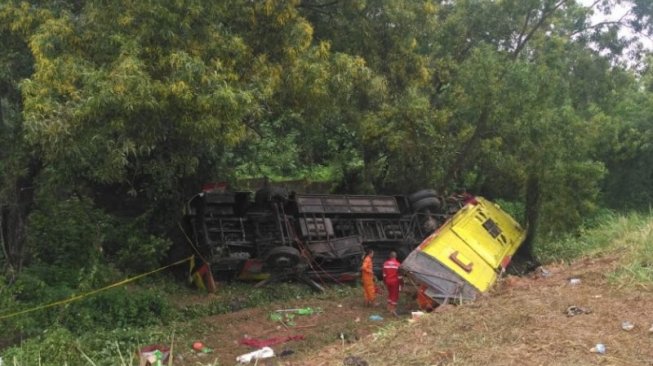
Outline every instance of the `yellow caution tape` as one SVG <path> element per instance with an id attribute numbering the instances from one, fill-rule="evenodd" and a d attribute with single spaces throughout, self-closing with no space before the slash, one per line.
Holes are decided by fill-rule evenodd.
<path id="1" fill-rule="evenodd" d="M 155 273 L 191 260 L 193 256 L 187 258 L 145 273 L 129 278 L 123 280 L 99 289 L 94 290 L 73 296 L 67 299 L 61 300 L 48 304 L 39 306 L 13 313 L 2 315 L 0 315 L 0 320 L 11 318 L 20 315 L 36 311 L 61 305 L 73 302 L 98 293 L 113 288 L 118 287 Z"/>

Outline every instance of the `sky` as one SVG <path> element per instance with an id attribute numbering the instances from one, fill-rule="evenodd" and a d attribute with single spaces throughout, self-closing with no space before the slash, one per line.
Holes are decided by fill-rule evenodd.
<path id="1" fill-rule="evenodd" d="M 626 15 L 630 9 L 628 2 L 624 2 L 615 6 L 611 14 L 604 14 L 600 12 L 600 10 L 595 7 L 595 13 L 592 17 L 592 23 L 594 24 L 605 21 L 617 21 Z M 648 50 L 653 50 L 653 39 L 640 35 L 635 35 L 628 27 L 622 27 L 620 34 L 621 35 L 629 37 L 636 36 Z M 591 6 L 596 0 L 579 0 L 579 2 L 585 6 Z"/>

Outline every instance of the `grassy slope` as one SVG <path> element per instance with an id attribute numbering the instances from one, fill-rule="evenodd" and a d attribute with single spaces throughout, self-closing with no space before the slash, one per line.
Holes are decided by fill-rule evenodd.
<path id="1" fill-rule="evenodd" d="M 509 277 L 502 280 L 490 294 L 471 304 L 448 309 L 440 313 L 428 314 L 414 323 L 392 324 L 362 341 L 349 347 L 329 347 L 302 360 L 299 364 L 314 365 L 341 365 L 345 356 L 356 357 L 373 365 L 591 365 L 599 363 L 610 365 L 648 365 L 653 359 L 649 329 L 653 320 L 650 316 L 649 305 L 653 299 L 651 291 L 653 279 L 653 216 L 630 215 L 605 217 L 593 228 L 583 230 L 582 235 L 553 241 L 540 247 L 540 255 L 548 261 L 546 277 L 537 273 L 529 277 L 521 278 Z M 592 312 L 570 317 L 565 311 L 572 304 Z M 608 350 L 606 355 L 598 355 L 589 351 L 598 342 L 606 344 Z M 622 321 L 632 321 L 636 326 L 630 333 L 621 329 Z M 581 279 L 581 286 L 571 286 L 568 280 L 573 276 Z"/>

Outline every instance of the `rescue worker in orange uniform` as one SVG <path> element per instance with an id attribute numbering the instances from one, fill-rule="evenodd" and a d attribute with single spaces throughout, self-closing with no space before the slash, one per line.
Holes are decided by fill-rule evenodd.
<path id="1" fill-rule="evenodd" d="M 433 311 L 437 307 L 437 303 L 430 298 L 430 297 L 426 295 L 427 286 L 422 284 L 419 288 L 417 294 L 417 302 L 420 310 L 424 311 L 428 313 Z"/>
<path id="2" fill-rule="evenodd" d="M 375 306 L 374 302 L 376 298 L 376 289 L 374 281 L 373 263 L 372 260 L 374 255 L 374 251 L 372 249 L 368 249 L 364 258 L 361 268 L 361 279 L 363 287 L 364 293 L 365 302 L 365 306 Z"/>
<path id="3" fill-rule="evenodd" d="M 384 262 L 383 269 L 383 279 L 388 292 L 387 305 L 389 312 L 396 316 L 397 316 L 396 310 L 399 298 L 399 295 L 402 278 L 399 272 L 400 262 L 396 259 L 397 253 L 393 251 L 391 251 L 388 259 Z"/>

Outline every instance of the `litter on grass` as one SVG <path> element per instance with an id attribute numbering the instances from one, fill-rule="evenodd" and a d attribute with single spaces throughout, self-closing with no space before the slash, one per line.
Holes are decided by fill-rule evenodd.
<path id="1" fill-rule="evenodd" d="M 628 331 L 634 329 L 634 324 L 632 322 L 628 321 L 623 321 L 621 326 L 623 330 Z"/>
<path id="2" fill-rule="evenodd" d="M 593 311 L 591 309 L 579 307 L 580 306 L 569 306 L 565 311 L 565 312 L 568 317 L 572 317 L 578 315 L 585 314 L 589 314 Z"/>
<path id="3" fill-rule="evenodd" d="M 293 313 L 299 315 L 311 315 L 322 312 L 323 311 L 319 308 L 305 307 L 305 308 L 283 309 L 276 310 L 277 313 Z"/>
<path id="4" fill-rule="evenodd" d="M 254 360 L 264 359 L 267 358 L 274 357 L 274 350 L 269 347 L 264 347 L 252 352 L 241 355 L 237 357 L 236 361 L 244 364 L 249 363 Z"/>

